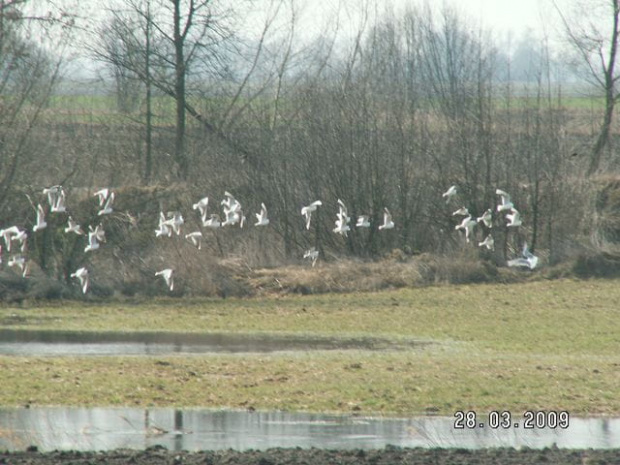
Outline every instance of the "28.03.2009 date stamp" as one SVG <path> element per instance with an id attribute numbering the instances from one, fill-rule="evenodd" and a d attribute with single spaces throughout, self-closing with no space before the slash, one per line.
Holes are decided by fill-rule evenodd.
<path id="1" fill-rule="evenodd" d="M 475 429 L 487 427 L 493 429 L 507 429 L 511 428 L 518 429 L 541 429 L 545 428 L 554 429 L 558 428 L 565 429 L 569 427 L 570 417 L 569 412 L 565 411 L 542 411 L 526 411 L 519 417 L 513 416 L 510 411 L 492 411 L 483 416 L 474 411 L 457 411 L 453 414 L 455 419 L 454 424 L 454 429 Z"/>

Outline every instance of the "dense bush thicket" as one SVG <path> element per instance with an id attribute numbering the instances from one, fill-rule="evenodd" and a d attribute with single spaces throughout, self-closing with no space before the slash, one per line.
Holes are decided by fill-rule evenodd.
<path id="1" fill-rule="evenodd" d="M 281 267 L 291 276 L 304 251 L 315 245 L 324 261 L 346 263 L 338 272 L 342 278 L 350 266 L 362 273 L 342 280 L 352 282 L 371 272 L 385 275 L 379 280 L 366 280 L 368 289 L 437 281 L 470 282 L 512 278 L 496 267 L 518 254 L 525 241 L 547 267 L 581 256 L 577 273 L 610 275 L 611 271 L 592 272 L 598 251 L 613 257 L 620 229 L 617 211 L 620 187 L 613 175 L 582 177 L 599 113 L 581 108 L 552 77 L 555 67 L 542 44 L 529 70 L 529 84 L 516 84 L 510 76 L 510 60 L 484 33 L 474 30 L 450 8 L 437 15 L 428 9 L 412 10 L 398 18 L 389 16 L 335 46 L 325 38 L 294 51 L 290 34 L 281 41 L 263 36 L 267 52 L 255 52 L 249 71 L 224 73 L 206 83 L 189 72 L 185 101 L 189 109 L 183 148 L 191 170 L 183 176 L 178 169 L 178 133 L 174 127 L 173 97 L 158 93 L 151 109 L 149 177 L 145 178 L 145 100 L 140 108 L 100 109 L 69 109 L 62 102 L 81 101 L 74 96 L 48 99 L 25 135 L 14 124 L 2 126 L 1 167 L 12 172 L 0 182 L 0 227 L 16 224 L 31 231 L 35 220 L 34 205 L 45 202 L 41 188 L 62 182 L 71 215 L 85 226 L 103 222 L 109 240 L 99 251 L 84 254 L 84 238 L 64 234 L 65 214 L 50 215 L 48 228 L 29 237 L 33 278 L 46 276 L 44 296 L 68 295 L 69 274 L 79 266 L 90 266 L 94 293 L 105 296 L 114 290 L 127 295 L 162 293 L 164 287 L 153 278 L 154 270 L 172 266 L 180 276 L 176 294 L 245 295 L 285 279 L 256 269 Z M 209 195 L 211 212 L 219 210 L 224 191 L 232 192 L 243 205 L 250 226 L 205 233 L 205 245 L 199 252 L 180 237 L 155 239 L 159 211 L 181 211 L 186 219 L 184 233 L 202 228 L 191 204 Z M 465 205 L 475 218 L 489 208 L 494 209 L 494 228 L 490 231 L 479 225 L 470 244 L 455 227 L 459 220 L 451 213 Z M 347 204 L 350 215 L 369 214 L 374 227 L 362 230 L 353 228 L 347 237 L 332 233 L 339 198 Z M 520 228 L 507 228 L 503 214 L 495 213 L 497 187 L 509 192 L 524 221 Z M 99 218 L 92 191 L 109 186 L 117 192 L 114 215 Z M 302 206 L 320 198 L 323 202 L 306 231 L 300 212 Z M 20 283 L 6 267 L 6 251 L 0 293 L 0 298 Z M 271 223 L 266 229 L 251 228 L 262 201 L 269 210 Z M 377 231 L 385 206 L 392 212 L 396 227 L 390 231 Z M 298 284 L 299 292 L 338 289 L 323 281 L 318 285 Z M 476 246 L 489 232 L 496 238 L 494 252 Z M 441 194 L 451 185 L 458 185 L 458 195 L 448 204 Z M 604 168 L 612 173 L 613 142 Z M 144 83 L 135 75 L 134 92 L 144 92 Z M 19 108 L 23 112 L 43 105 L 37 101 Z M 372 267 L 371 261 L 385 258 L 385 267 Z M 311 280 L 334 275 L 317 272 Z M 18 147 L 19 158 L 7 155 Z"/>

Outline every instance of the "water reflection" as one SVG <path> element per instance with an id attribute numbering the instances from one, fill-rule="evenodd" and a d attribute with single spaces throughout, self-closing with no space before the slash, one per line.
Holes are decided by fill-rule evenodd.
<path id="1" fill-rule="evenodd" d="M 556 445 L 563 448 L 620 448 L 620 419 L 600 418 L 590 419 L 572 418 L 569 429 L 497 430 L 488 429 L 455 430 L 453 417 L 420 417 L 408 419 L 387 419 L 303 413 L 157 409 L 113 408 L 37 408 L 33 409 L 0 409 L 0 449 L 19 450 L 34 444 L 42 450 L 107 450 L 119 448 L 141 449 L 155 445 L 161 445 L 173 450 L 267 449 L 273 447 L 366 448 L 382 448 L 389 444 L 405 447 L 462 447 L 466 448 L 519 447 L 541 448 Z"/>
<path id="2" fill-rule="evenodd" d="M 424 346 L 429 343 L 415 342 L 391 342 L 387 340 L 375 338 L 336 338 L 304 336 L 294 336 L 221 333 L 128 332 L 100 332 L 52 331 L 0 329 L 0 355 L 40 356 L 89 355 L 162 355 L 178 353 L 219 353 L 262 352 L 312 350 L 347 350 L 351 349 L 368 350 L 400 349 Z"/>

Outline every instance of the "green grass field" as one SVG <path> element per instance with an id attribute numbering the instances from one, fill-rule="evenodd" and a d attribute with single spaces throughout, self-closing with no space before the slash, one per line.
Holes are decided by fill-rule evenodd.
<path id="1" fill-rule="evenodd" d="M 21 308 L 0 308 L 0 322 L 4 327 L 79 330 L 175 331 L 310 334 L 330 336 L 367 336 L 435 342 L 418 349 L 383 351 L 328 351 L 263 354 L 145 357 L 0 357 L 0 371 L 3 375 L 0 405 L 93 405 L 238 407 L 317 411 L 355 411 L 367 414 L 410 415 L 429 411 L 452 415 L 456 410 L 471 409 L 483 414 L 491 410 L 509 410 L 518 416 L 525 410 L 568 410 L 572 415 L 620 414 L 620 355 L 619 282 L 614 280 L 561 280 L 499 285 L 439 286 L 368 293 L 216 300 L 163 300 L 141 303 L 80 304 L 68 303 Z"/>

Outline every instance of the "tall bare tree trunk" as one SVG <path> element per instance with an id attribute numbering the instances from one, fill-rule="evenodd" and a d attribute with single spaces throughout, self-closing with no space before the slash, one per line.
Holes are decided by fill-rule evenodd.
<path id="1" fill-rule="evenodd" d="M 150 62 L 151 58 L 151 24 L 152 22 L 150 6 L 150 1 L 147 4 L 147 18 L 145 30 L 145 76 L 146 98 L 146 110 L 145 159 L 144 184 L 149 185 L 152 175 L 153 160 L 152 159 L 152 85 L 151 66 Z"/>
<path id="2" fill-rule="evenodd" d="M 183 180 L 188 179 L 189 167 L 185 150 L 185 137 L 186 121 L 185 117 L 186 107 L 185 85 L 186 69 L 184 53 L 184 45 L 185 35 L 181 30 L 180 0 L 173 0 L 174 8 L 174 33 L 175 63 L 175 84 L 176 122 L 175 145 L 175 157 L 178 167 L 178 176 Z"/>
<path id="3" fill-rule="evenodd" d="M 620 0 L 606 0 L 605 5 L 610 6 L 613 12 L 612 19 L 612 30 L 609 36 L 598 29 L 596 22 L 589 18 L 587 27 L 579 27 L 579 21 L 571 17 L 570 22 L 554 0 L 556 10 L 559 14 L 570 42 L 590 72 L 591 76 L 602 90 L 605 98 L 605 110 L 599 134 L 592 150 L 589 166 L 587 172 L 588 177 L 592 175 L 600 168 L 603 151 L 610 144 L 611 127 L 616 100 L 618 96 L 615 88 L 618 78 L 615 74 L 615 68 L 619 35 Z M 605 53 L 608 46 L 609 54 Z"/>
<path id="4" fill-rule="evenodd" d="M 605 92 L 605 112 L 599 135 L 592 151 L 589 168 L 586 175 L 591 176 L 599 169 L 602 157 L 603 150 L 608 146 L 610 138 L 610 132 L 615 106 L 614 83 L 607 70 L 605 74 L 606 87 Z"/>
<path id="5" fill-rule="evenodd" d="M 616 100 L 615 83 L 616 85 L 615 68 L 619 31 L 619 19 L 620 9 L 619 0 L 612 0 L 613 10 L 613 25 L 612 36 L 610 42 L 610 49 L 607 66 L 604 66 L 605 106 L 605 112 L 600 132 L 593 150 L 590 165 L 588 171 L 588 176 L 594 174 L 600 166 L 603 150 L 609 144 L 610 136 L 610 132 Z"/>

